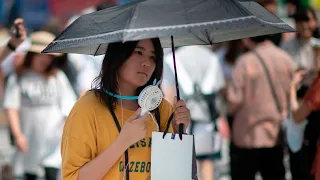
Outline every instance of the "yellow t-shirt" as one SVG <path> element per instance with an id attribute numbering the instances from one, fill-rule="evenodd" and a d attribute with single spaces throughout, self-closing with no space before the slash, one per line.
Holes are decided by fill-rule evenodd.
<path id="1" fill-rule="evenodd" d="M 62 175 L 64 180 L 77 180 L 79 170 L 82 166 L 96 157 L 109 147 L 116 139 L 119 133 L 111 114 L 106 106 L 101 103 L 101 102 L 93 92 L 89 92 L 78 101 L 73 108 L 66 122 L 63 133 L 61 150 L 62 152 Z M 147 133 L 146 137 L 129 147 L 129 161 L 128 166 L 130 174 L 130 180 L 143 180 L 150 179 L 151 165 L 151 151 L 152 131 L 156 131 L 157 128 L 155 123 L 150 116 L 150 118 L 147 122 Z M 122 180 L 125 173 L 124 170 L 124 155 L 123 155 L 108 172 L 103 179 L 106 180 Z M 160 131 L 164 131 L 172 111 L 172 106 L 164 99 L 159 107 L 160 113 Z M 115 113 L 121 127 L 125 122 L 134 112 L 133 111 L 116 106 Z M 170 126 L 169 132 L 173 132 L 171 124 Z M 121 108 L 123 111 L 123 121 L 121 117 L 122 113 Z"/>

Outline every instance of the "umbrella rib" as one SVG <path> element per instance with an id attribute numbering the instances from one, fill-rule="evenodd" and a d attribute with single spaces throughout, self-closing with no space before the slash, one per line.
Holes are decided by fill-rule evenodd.
<path id="1" fill-rule="evenodd" d="M 101 45 L 100 43 L 94 54 L 94 56 L 96 56 L 99 49 L 100 49 Z"/>
<path id="2" fill-rule="evenodd" d="M 195 32 L 189 31 L 190 32 L 195 36 L 193 37 L 197 37 L 195 38 L 202 42 L 206 44 L 207 42 L 203 39 L 195 34 L 193 33 Z"/>
<path id="3" fill-rule="evenodd" d="M 66 39 L 58 40 L 53 41 L 53 43 L 62 42 L 72 42 L 70 43 L 80 40 L 86 40 L 94 38 L 97 38 L 108 35 L 112 35 L 126 32 L 127 33 L 132 32 L 147 31 L 145 30 L 153 31 L 166 29 L 181 28 L 186 28 L 192 26 L 192 27 L 197 26 L 209 25 L 222 23 L 225 22 L 236 21 L 250 19 L 256 19 L 256 20 L 261 22 L 272 26 L 277 25 L 289 26 L 285 23 L 275 23 L 267 22 L 258 18 L 254 16 L 248 16 L 246 17 L 234 18 L 232 19 L 210 22 L 194 23 L 190 24 L 171 26 L 165 26 L 150 28 L 145 28 L 129 29 L 125 29 L 111 32 L 103 34 L 88 36 L 84 38 L 84 37 L 70 39 Z"/>
<path id="4" fill-rule="evenodd" d="M 199 36 L 197 35 L 193 32 L 191 32 L 193 31 L 189 29 L 189 32 L 193 34 L 194 36 L 195 37 L 200 41 L 204 43 L 207 43 L 205 39 L 203 39 Z M 190 20 L 190 19 L 187 12 L 186 8 L 184 6 L 185 18 L 186 22 L 188 22 L 189 24 Z M 211 44 L 211 41 L 209 36 L 207 35 L 207 38 L 210 44 Z M 180 1 L 183 6 L 184 2 L 181 0 Z M 207 33 L 207 31 L 205 32 Z"/>
<path id="5" fill-rule="evenodd" d="M 129 18 L 129 21 L 127 21 L 125 28 L 129 29 L 133 18 Z M 136 13 L 136 9 L 138 5 L 137 3 L 133 9 L 131 16 L 132 17 L 134 17 L 135 11 Z M 127 32 L 123 31 L 122 33 L 122 37 L 124 40 L 124 34 Z"/>

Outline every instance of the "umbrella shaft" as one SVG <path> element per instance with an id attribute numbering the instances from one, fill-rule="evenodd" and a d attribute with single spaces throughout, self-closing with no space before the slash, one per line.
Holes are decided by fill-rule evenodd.
<path id="1" fill-rule="evenodd" d="M 176 62 L 175 53 L 175 49 L 173 36 L 171 36 L 172 53 L 173 55 L 174 71 L 175 76 L 176 88 L 177 100 L 180 100 L 179 86 L 177 74 Z"/>

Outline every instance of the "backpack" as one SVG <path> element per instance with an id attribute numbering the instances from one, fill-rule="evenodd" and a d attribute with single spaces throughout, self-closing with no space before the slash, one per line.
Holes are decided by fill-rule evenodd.
<path id="1" fill-rule="evenodd" d="M 196 123 L 197 122 L 202 122 L 202 123 L 214 121 L 218 118 L 219 114 L 218 113 L 215 105 L 216 95 L 215 93 L 210 94 L 206 94 L 206 95 L 201 92 L 200 88 L 196 83 L 194 86 L 194 94 L 190 95 L 191 96 L 186 97 L 186 104 L 189 109 L 190 109 L 191 115 L 191 120 Z"/>

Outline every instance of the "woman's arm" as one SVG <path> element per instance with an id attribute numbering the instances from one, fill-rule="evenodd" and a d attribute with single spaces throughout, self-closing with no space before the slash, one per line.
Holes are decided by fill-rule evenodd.
<path id="1" fill-rule="evenodd" d="M 140 109 L 135 112 L 124 124 L 118 137 L 107 149 L 97 156 L 96 141 L 96 134 L 94 129 L 91 128 L 95 126 L 95 122 L 91 116 L 85 112 L 83 108 L 88 108 L 88 107 L 75 107 L 79 113 L 75 112 L 71 112 L 65 126 L 61 149 L 62 155 L 62 171 L 63 179 L 68 180 L 88 180 L 86 179 L 95 180 L 101 180 L 121 157 L 128 147 L 145 137 L 146 133 L 146 122 L 149 118 L 147 116 L 137 119 L 140 114 Z M 85 97 L 80 99 L 81 106 L 86 104 L 81 102 Z"/>
<path id="2" fill-rule="evenodd" d="M 303 76 L 305 73 L 301 71 L 302 72 L 297 72 L 294 76 L 293 80 L 291 84 L 290 91 L 290 95 L 292 115 L 294 122 L 298 124 L 305 120 L 307 116 L 311 113 L 312 110 L 311 109 L 303 100 L 299 102 L 298 102 L 296 94 L 296 87 L 299 82 L 303 79 Z"/>
<path id="3" fill-rule="evenodd" d="M 99 180 L 103 178 L 107 173 L 123 154 L 125 151 L 127 147 L 126 147 L 121 139 L 117 138 L 117 140 L 107 149 L 101 154 L 91 161 L 86 164 L 82 167 L 81 167 L 79 171 L 78 180 L 89 180 L 87 179 L 95 180 Z"/>
<path id="4" fill-rule="evenodd" d="M 9 44 L 12 48 L 16 49 L 24 40 L 26 40 L 27 35 L 26 30 L 23 23 L 23 19 L 16 19 L 14 22 L 14 26 L 16 26 L 18 27 L 18 31 L 20 35 L 20 37 L 19 38 L 15 37 L 15 36 L 11 31 L 10 34 L 11 37 L 8 43 L 3 47 L 1 52 L 0 53 L 0 63 L 4 61 L 14 50 L 10 49 L 8 46 Z"/>
<path id="5" fill-rule="evenodd" d="M 7 115 L 9 120 L 9 124 L 11 129 L 14 136 L 15 137 L 17 137 L 23 134 L 21 130 L 20 124 L 19 121 L 19 117 L 18 110 L 16 109 L 7 109 Z"/>
<path id="6" fill-rule="evenodd" d="M 312 111 L 307 105 L 304 101 L 300 101 L 302 102 L 300 103 L 298 108 L 296 109 L 298 110 L 292 111 L 292 114 L 294 122 L 298 124 L 305 120 L 306 118 L 311 112 Z"/>
<path id="7" fill-rule="evenodd" d="M 19 150 L 23 152 L 27 152 L 28 148 L 27 144 L 27 140 L 26 140 L 25 136 L 24 136 L 20 126 L 19 113 L 17 109 L 7 109 L 7 115 L 9 120 L 9 124 L 13 134 L 15 141 L 16 144 Z"/>

